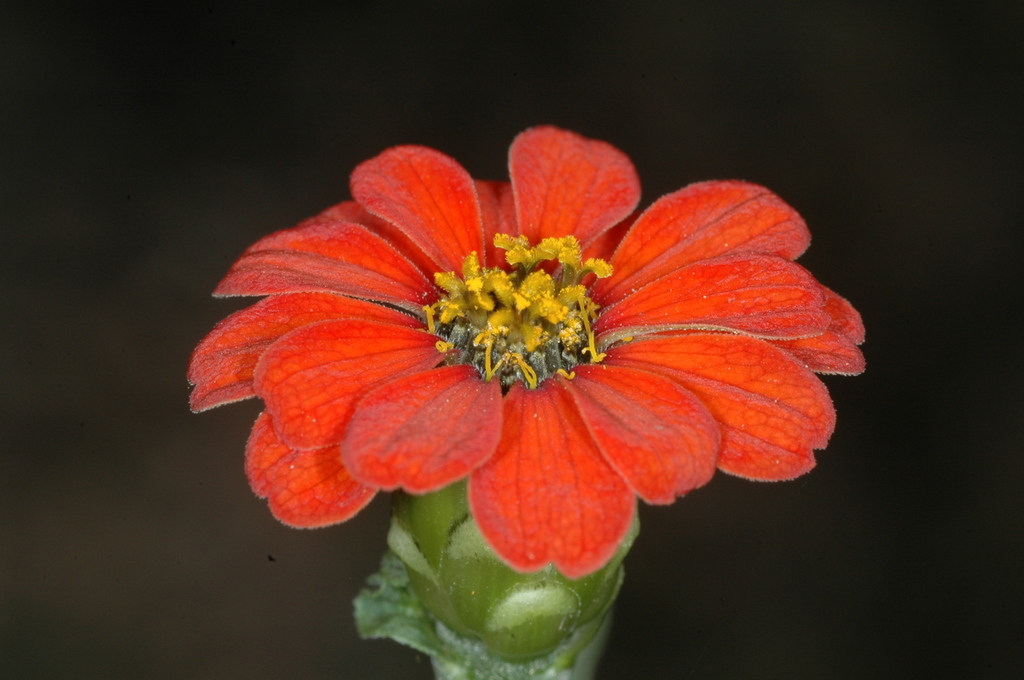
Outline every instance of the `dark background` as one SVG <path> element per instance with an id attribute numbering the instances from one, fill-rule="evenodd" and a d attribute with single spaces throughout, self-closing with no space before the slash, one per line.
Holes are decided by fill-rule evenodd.
<path id="1" fill-rule="evenodd" d="M 397 143 L 421 143 L 454 155 L 477 177 L 504 179 L 507 146 L 518 131 L 545 121 L 612 142 L 633 157 L 644 185 L 644 203 L 695 180 L 738 177 L 767 185 L 802 212 L 815 242 L 800 262 L 857 305 L 866 320 L 868 371 L 858 378 L 826 377 L 839 412 L 837 431 L 814 472 L 792 483 L 761 485 L 721 476 L 671 508 L 642 508 L 643 531 L 632 554 L 601 678 L 1024 678 L 1024 505 L 1022 501 L 1024 376 L 1021 354 L 1022 119 L 1024 3 L 749 2 L 715 2 L 286 3 L 264 11 L 251 2 L 129 3 L 92 8 L 7 2 L 0 11 L 0 377 L 0 676 L 15 678 L 430 678 L 428 661 L 389 642 L 357 640 L 349 605 L 383 551 L 388 509 L 383 497 L 349 524 L 310 533 L 286 529 L 250 493 L 242 469 L 243 444 L 259 406 L 254 401 L 192 416 L 184 374 L 189 352 L 215 322 L 241 305 L 208 294 L 245 246 L 347 197 L 347 175 L 356 164 Z"/>

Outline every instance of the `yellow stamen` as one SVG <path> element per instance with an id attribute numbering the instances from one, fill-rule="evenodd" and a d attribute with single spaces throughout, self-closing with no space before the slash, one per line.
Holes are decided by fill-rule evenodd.
<path id="1" fill-rule="evenodd" d="M 442 354 L 446 353 L 454 348 L 454 344 L 450 342 L 444 341 L 439 341 L 435 344 L 435 348 Z"/>
<path id="2" fill-rule="evenodd" d="M 606 353 L 601 353 L 597 352 L 595 344 L 595 338 L 590 325 L 590 319 L 592 315 L 596 319 L 596 310 L 600 307 L 587 299 L 583 310 L 582 319 L 588 340 L 588 346 L 581 351 L 590 353 L 591 359 L 591 363 L 599 363 L 606 357 Z"/>
<path id="3" fill-rule="evenodd" d="M 489 373 L 485 377 L 485 381 L 490 381 L 494 376 L 506 363 L 507 356 L 503 355 L 496 363 L 494 363 L 493 367 L 489 369 Z"/>
<path id="4" fill-rule="evenodd" d="M 492 331 L 481 331 L 473 340 L 473 346 L 478 347 L 483 347 L 483 379 L 489 382 L 495 376 L 495 372 L 499 370 L 505 361 L 505 356 L 498 360 L 498 364 L 492 366 L 493 361 L 490 357 L 495 348 L 495 337 Z"/>
<path id="5" fill-rule="evenodd" d="M 435 314 L 434 305 L 427 305 L 423 307 L 423 308 L 427 318 L 428 331 L 433 335 L 436 331 L 434 316 Z"/>
<path id="6" fill-rule="evenodd" d="M 537 373 L 525 360 L 520 353 L 512 353 L 511 356 L 516 362 L 521 370 L 529 388 L 532 389 L 536 388 L 538 381 Z"/>
<path id="7" fill-rule="evenodd" d="M 590 272 L 601 278 L 611 274 L 611 266 L 599 259 L 582 260 L 580 243 L 572 236 L 545 238 L 533 247 L 526 237 L 497 234 L 494 239 L 495 246 L 503 251 L 511 270 L 482 267 L 478 253 L 471 253 L 463 261 L 460 275 L 453 271 L 435 273 L 435 284 L 447 293 L 442 299 L 424 308 L 428 330 L 443 339 L 436 345 L 439 351 L 461 350 L 462 361 L 477 367 L 488 382 L 497 375 L 505 388 L 520 377 L 532 390 L 544 379 L 557 373 L 571 379 L 570 368 L 582 362 L 598 363 L 607 355 L 598 352 L 592 326 L 598 307 L 588 298 L 586 288 L 578 282 Z"/>
<path id="8" fill-rule="evenodd" d="M 575 371 L 568 372 L 564 369 L 559 368 L 556 373 L 569 380 L 575 379 L 576 375 Z"/>

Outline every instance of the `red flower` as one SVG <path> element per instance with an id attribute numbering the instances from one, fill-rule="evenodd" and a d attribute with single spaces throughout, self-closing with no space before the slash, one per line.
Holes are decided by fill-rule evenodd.
<path id="1" fill-rule="evenodd" d="M 241 255 L 214 294 L 268 297 L 222 321 L 196 349 L 189 370 L 194 411 L 258 395 L 266 405 L 247 444 L 246 470 L 255 493 L 268 498 L 274 516 L 295 527 L 317 527 L 346 520 L 367 504 L 378 489 L 428 493 L 469 475 L 470 504 L 481 530 L 496 551 L 516 569 L 530 571 L 552 562 L 569 578 L 589 574 L 609 559 L 634 518 L 635 499 L 663 505 L 709 481 L 715 469 L 751 479 L 783 481 L 807 472 L 834 429 L 834 409 L 815 372 L 855 374 L 863 370 L 863 325 L 853 307 L 792 261 L 809 245 L 809 233 L 798 214 L 766 189 L 737 180 L 694 184 L 662 198 L 636 216 L 640 185 L 630 160 L 614 147 L 549 126 L 521 133 L 510 147 L 510 183 L 475 181 L 452 158 L 418 145 L 392 148 L 356 168 L 350 182 L 353 197 L 298 226 L 263 238 Z"/>

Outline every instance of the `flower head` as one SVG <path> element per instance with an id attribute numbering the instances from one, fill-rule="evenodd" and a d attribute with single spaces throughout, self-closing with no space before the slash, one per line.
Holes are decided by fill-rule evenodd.
<path id="1" fill-rule="evenodd" d="M 358 166 L 350 179 L 353 197 L 294 227 L 263 238 L 242 254 L 214 294 L 266 297 L 224 320 L 196 347 L 189 370 L 194 411 L 255 396 L 266 403 L 246 446 L 246 470 L 255 493 L 268 498 L 274 516 L 295 527 L 316 527 L 344 521 L 364 507 L 378 490 L 433 491 L 468 477 L 470 506 L 485 540 L 515 569 L 530 572 L 551 563 L 572 579 L 593 572 L 609 560 L 632 524 L 636 498 L 662 505 L 706 483 L 717 469 L 754 480 L 786 480 L 807 472 L 834 429 L 834 411 L 826 389 L 813 372 L 854 374 L 863 370 L 863 326 L 855 309 L 793 261 L 809 245 L 809 233 L 801 217 L 769 190 L 741 181 L 697 183 L 663 197 L 638 214 L 639 182 L 629 158 L 607 144 L 548 126 L 529 129 L 513 141 L 509 161 L 511 182 L 478 181 L 444 153 L 418 146 L 397 146 Z"/>

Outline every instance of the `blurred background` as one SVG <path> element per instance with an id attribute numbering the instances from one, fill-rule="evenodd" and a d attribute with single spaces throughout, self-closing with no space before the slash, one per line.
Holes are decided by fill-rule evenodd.
<path id="1" fill-rule="evenodd" d="M 536 123 L 553 123 L 614 144 L 632 156 L 644 184 L 644 203 L 695 180 L 741 178 L 769 186 L 805 215 L 815 239 L 801 263 L 858 307 L 866 320 L 868 371 L 858 378 L 825 377 L 840 414 L 836 433 L 814 472 L 790 484 L 760 485 L 723 476 L 669 508 L 645 508 L 600 678 L 1024 678 L 1024 455 L 1024 363 L 1021 358 L 1022 307 L 1024 3 L 992 0 L 972 3 L 815 1 L 605 2 L 289 3 L 265 10 L 250 2 L 61 4 L 14 1 L 0 8 L 0 561 L 0 676 L 14 678 L 431 678 L 428 660 L 390 642 L 358 640 L 350 605 L 384 550 L 388 505 L 383 497 L 347 525 L 309 532 L 286 529 L 249 490 L 242 469 L 244 441 L 260 406 L 252 401 L 196 416 L 188 412 L 185 368 L 190 351 L 215 322 L 245 303 L 211 299 L 210 292 L 245 246 L 347 197 L 347 175 L 356 164 L 399 142 L 429 145 L 456 157 L 475 177 L 504 179 L 507 147 L 516 133 Z"/>

